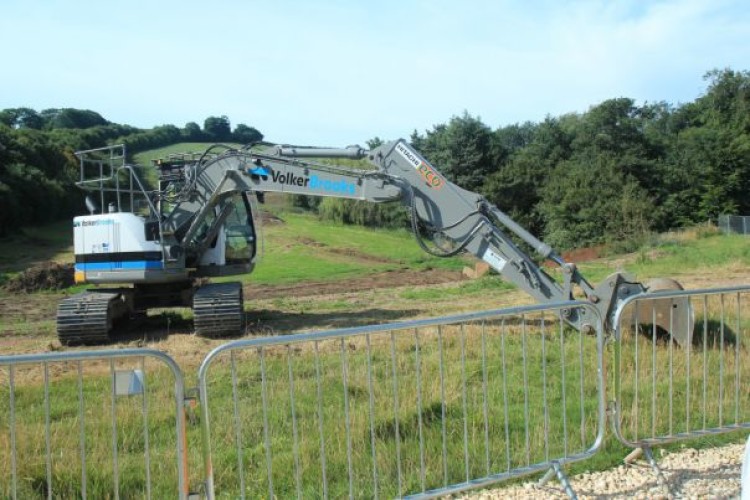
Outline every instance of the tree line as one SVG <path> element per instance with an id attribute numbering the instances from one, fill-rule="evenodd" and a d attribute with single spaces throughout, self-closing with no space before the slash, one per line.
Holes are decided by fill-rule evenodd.
<path id="1" fill-rule="evenodd" d="M 49 109 L 38 112 L 29 108 L 13 108 L 0 110 L 0 236 L 5 236 L 26 225 L 40 224 L 70 217 L 81 212 L 82 202 L 81 192 L 74 185 L 79 175 L 79 165 L 73 151 L 97 148 L 112 144 L 125 144 L 129 156 L 142 151 L 182 142 L 235 142 L 245 144 L 262 140 L 263 136 L 256 128 L 241 124 L 231 127 L 227 116 L 211 116 L 205 119 L 203 127 L 192 121 L 181 128 L 171 125 L 158 126 L 151 129 L 142 129 L 110 122 L 94 111 L 69 108 Z"/>
<path id="2" fill-rule="evenodd" d="M 750 72 L 727 69 L 707 72 L 705 93 L 694 101 L 679 105 L 657 102 L 638 105 L 633 98 L 608 99 L 584 112 L 546 118 L 539 123 L 526 122 L 492 129 L 478 118 L 465 113 L 422 133 L 414 131 L 409 141 L 451 181 L 466 189 L 480 193 L 535 234 L 559 250 L 618 241 L 635 241 L 647 234 L 714 220 L 722 213 L 750 215 Z M 406 214 L 394 217 L 392 208 L 365 207 L 355 202 L 327 199 L 317 207 L 323 217 L 344 222 L 354 220 L 368 224 L 406 225 Z M 371 145 L 381 142 L 376 137 Z"/>
<path id="3" fill-rule="evenodd" d="M 519 123 L 492 129 L 478 117 L 464 113 L 421 133 L 415 130 L 409 141 L 452 182 L 480 194 L 559 250 L 638 238 L 646 234 L 714 220 L 722 213 L 750 215 L 750 71 L 712 70 L 705 75 L 706 90 L 692 102 L 675 105 L 665 102 L 639 104 L 627 96 L 606 100 L 581 113 L 571 113 L 534 122 Z M 193 121 L 181 128 L 171 125 L 145 129 L 111 123 L 93 111 L 70 109 L 33 110 L 19 107 L 0 111 L 0 236 L 19 226 L 56 220 L 80 212 L 81 195 L 73 186 L 79 168 L 72 151 L 125 142 L 131 153 L 185 141 L 228 141 L 248 144 L 264 138 L 258 130 L 240 123 L 232 130 L 227 116 L 206 118 L 202 127 Z M 399 205 L 377 205 L 330 198 L 322 200 L 296 196 L 295 203 L 330 220 L 376 226 L 407 226 L 407 215 Z M 383 142 L 377 137 L 367 142 L 371 148 Z"/>

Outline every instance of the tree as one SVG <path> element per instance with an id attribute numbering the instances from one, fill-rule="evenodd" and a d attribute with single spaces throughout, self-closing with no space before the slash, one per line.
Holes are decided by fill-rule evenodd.
<path id="1" fill-rule="evenodd" d="M 203 133 L 200 127 L 197 123 L 193 122 L 188 122 L 182 130 L 182 135 L 186 140 L 191 141 L 200 141 L 203 137 Z"/>
<path id="2" fill-rule="evenodd" d="M 229 118 L 223 114 L 221 117 L 212 116 L 205 119 L 203 131 L 211 140 L 220 141 L 226 141 L 231 140 L 231 130 Z"/>
<path id="3" fill-rule="evenodd" d="M 571 146 L 572 134 L 563 127 L 560 119 L 547 117 L 541 124 L 533 126 L 525 123 L 522 127 L 512 126 L 497 130 L 493 136 L 497 169 L 489 175 L 482 187 L 482 193 L 493 203 L 536 235 L 544 232 L 544 220 L 538 213 L 537 206 L 542 199 L 542 191 L 552 172 L 559 163 L 570 158 L 572 153 Z M 571 118 L 567 118 L 569 129 Z"/>
<path id="4" fill-rule="evenodd" d="M 494 167 L 490 153 L 491 131 L 480 119 L 471 116 L 465 112 L 461 117 L 454 116 L 447 125 L 443 124 L 437 125 L 423 137 L 415 133 L 412 137 L 412 145 L 417 149 L 437 167 L 446 178 L 465 189 L 472 190 L 479 190 L 487 175 L 493 171 Z"/>
<path id="5" fill-rule="evenodd" d="M 109 125 L 109 122 L 96 112 L 88 110 L 69 108 L 62 108 L 58 109 L 46 109 L 41 112 L 41 116 L 45 122 L 45 127 L 49 129 L 67 128 L 76 129 L 84 129 L 97 126 Z"/>
<path id="6" fill-rule="evenodd" d="M 624 175 L 612 159 L 601 156 L 575 158 L 562 162 L 557 166 L 542 191 L 543 198 L 539 205 L 539 211 L 547 222 L 545 230 L 545 240 L 553 246 L 565 249 L 638 238 L 650 230 L 653 207 L 645 191 L 634 178 Z"/>
<path id="7" fill-rule="evenodd" d="M 368 148 L 372 150 L 382 145 L 384 142 L 380 137 L 376 136 L 366 141 Z"/>
<path id="8" fill-rule="evenodd" d="M 240 123 L 236 126 L 232 135 L 232 139 L 236 142 L 244 144 L 249 144 L 262 141 L 263 139 L 263 134 L 259 132 L 256 128 L 245 125 Z"/>

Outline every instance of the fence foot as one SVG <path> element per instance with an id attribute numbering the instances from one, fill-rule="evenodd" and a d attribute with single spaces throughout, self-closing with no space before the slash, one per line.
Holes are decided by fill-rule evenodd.
<path id="1" fill-rule="evenodd" d="M 566 475 L 564 473 L 558 462 L 552 462 L 552 466 L 538 482 L 538 486 L 544 486 L 555 475 L 563 487 L 567 495 L 572 499 L 577 499 L 577 496 L 571 486 Z"/>
<path id="2" fill-rule="evenodd" d="M 622 460 L 626 464 L 631 464 L 637 460 L 643 453 L 643 449 L 639 447 L 640 448 L 636 448 Z"/>
<path id="3" fill-rule="evenodd" d="M 652 451 L 650 447 L 644 447 L 642 451 L 648 462 L 655 474 L 657 478 L 657 482 L 670 494 L 672 493 L 666 478 L 654 457 Z"/>

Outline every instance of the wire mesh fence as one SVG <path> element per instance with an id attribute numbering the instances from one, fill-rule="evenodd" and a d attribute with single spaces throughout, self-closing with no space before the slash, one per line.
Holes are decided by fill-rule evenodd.
<path id="1" fill-rule="evenodd" d="M 725 234 L 741 234 L 746 235 L 750 234 L 750 216 L 725 215 L 720 215 L 718 221 L 719 229 Z"/>

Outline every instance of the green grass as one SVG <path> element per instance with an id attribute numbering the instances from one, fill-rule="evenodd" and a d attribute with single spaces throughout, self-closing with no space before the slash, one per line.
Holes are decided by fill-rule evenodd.
<path id="1" fill-rule="evenodd" d="M 287 212 L 282 214 L 284 224 L 264 227 L 264 251 L 253 274 L 240 277 L 241 281 L 265 284 L 281 283 L 285 284 L 308 281 L 331 281 L 404 268 L 417 269 L 439 268 L 460 270 L 465 263 L 463 258 L 443 259 L 426 255 L 417 245 L 410 233 L 403 231 L 365 228 L 321 222 L 313 215 Z M 237 280 L 236 276 L 226 280 Z"/>
<path id="2" fill-rule="evenodd" d="M 284 499 L 301 491 L 303 497 L 321 497 L 324 466 L 329 497 L 348 496 L 350 472 L 355 497 L 392 497 L 525 467 L 588 450 L 597 438 L 597 365 L 595 338 L 559 326 L 555 317 L 547 312 L 543 333 L 540 316 L 528 315 L 524 329 L 516 319 L 402 331 L 322 341 L 273 346 L 218 355 L 207 372 L 214 480 L 219 498 L 236 498 L 241 491 L 240 476 L 244 474 L 245 494 L 251 498 L 273 495 Z M 691 352 L 654 343 L 647 337 L 626 337 L 621 345 L 606 349 L 607 399 L 619 397 L 619 417 L 627 438 L 671 434 L 747 421 L 750 417 L 750 355 L 743 342 L 721 350 L 717 344 L 698 342 Z M 87 488 L 90 497 L 112 496 L 112 446 L 116 442 L 121 473 L 119 494 L 125 497 L 142 496 L 145 492 L 143 413 L 143 398 L 136 396 L 116 399 L 117 432 L 113 434 L 109 376 L 100 369 L 83 383 L 87 464 L 91 466 Z M 59 376 L 50 394 L 53 482 L 58 496 L 78 496 L 80 489 L 78 385 L 75 373 Z M 172 496 L 176 482 L 173 382 L 163 369 L 147 370 L 148 435 L 154 496 Z M 43 496 L 46 484 L 44 391 L 38 382 L 17 383 L 15 392 L 20 496 Z M 629 451 L 607 431 L 605 445 L 590 459 L 568 468 L 572 473 L 617 465 Z M 201 481 L 200 434 L 196 426 L 188 431 L 192 486 Z M 737 433 L 688 441 L 689 446 L 707 446 L 742 438 Z M 0 415 L 8 415 L 9 396 L 6 370 L 0 372 Z M 11 465 L 6 452 L 0 454 L 0 482 L 6 486 Z M 0 428 L 0 450 L 8 450 L 7 420 Z M 53 363 L 50 372 L 57 375 L 63 368 Z M 634 355 L 636 345 L 642 354 L 636 366 Z M 726 316 L 727 325 L 735 324 L 736 317 Z M 750 325 L 742 324 L 743 335 L 750 333 Z M 271 460 L 270 482 L 265 461 Z M 704 372 L 709 374 L 705 386 L 701 383 Z M 9 494 L 0 485 L 0 496 Z"/>
<path id="3" fill-rule="evenodd" d="M 636 275 L 640 279 L 647 279 L 655 277 L 673 277 L 679 280 L 679 276 L 702 270 L 718 270 L 733 265 L 750 266 L 750 241 L 746 236 L 736 235 L 722 235 L 717 233 L 706 237 L 676 241 L 665 237 L 656 241 L 654 245 L 645 247 L 638 251 L 634 262 L 627 264 L 625 271 Z M 597 283 L 618 269 L 612 268 L 606 260 L 590 263 L 583 263 L 579 265 L 580 270 L 590 282 Z"/>
<path id="4" fill-rule="evenodd" d="M 515 289 L 514 285 L 497 278 L 496 276 L 486 276 L 480 279 L 462 283 L 459 286 L 447 288 L 429 288 L 414 290 L 406 290 L 399 293 L 400 298 L 411 300 L 438 300 L 449 299 L 452 297 L 469 297 L 473 295 L 480 295 L 489 292 L 495 292 Z"/>

